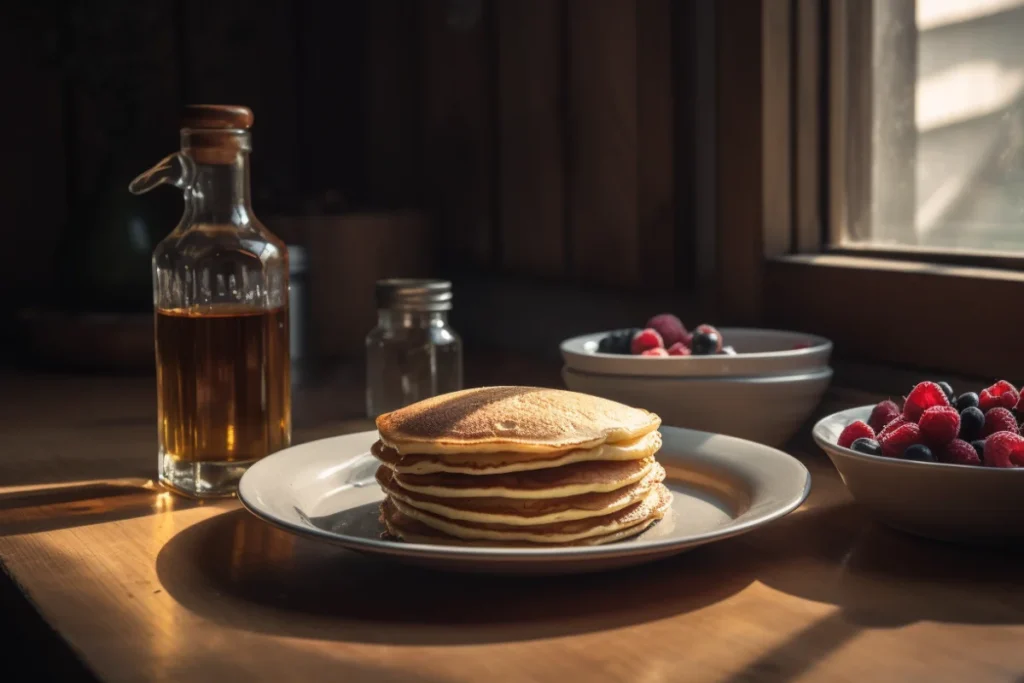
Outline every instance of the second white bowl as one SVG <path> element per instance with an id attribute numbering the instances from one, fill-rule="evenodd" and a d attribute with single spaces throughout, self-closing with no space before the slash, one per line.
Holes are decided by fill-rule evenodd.
<path id="1" fill-rule="evenodd" d="M 599 396 L 657 413 L 667 425 L 729 435 L 773 446 L 783 445 L 810 418 L 828 387 L 832 376 L 832 369 L 827 367 L 801 374 L 746 378 L 684 378 L 636 377 L 587 373 L 564 367 L 562 371 L 563 380 L 570 390 Z"/>

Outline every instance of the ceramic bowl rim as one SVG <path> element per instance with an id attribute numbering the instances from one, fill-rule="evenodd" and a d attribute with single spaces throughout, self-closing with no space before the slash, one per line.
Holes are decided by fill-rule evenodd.
<path id="1" fill-rule="evenodd" d="M 799 370 L 792 374 L 752 376 L 719 376 L 715 375 L 701 376 L 661 376 L 629 375 L 583 371 L 565 364 L 561 371 L 577 375 L 613 380 L 622 380 L 667 383 L 694 383 L 705 382 L 748 384 L 793 384 L 803 382 L 819 381 L 832 376 L 835 372 L 831 366 L 825 366 L 815 369 Z"/>
<path id="2" fill-rule="evenodd" d="M 747 353 L 738 352 L 733 356 L 724 357 L 720 354 L 703 356 L 667 357 L 669 362 L 709 363 L 715 361 L 720 362 L 727 358 L 742 358 L 748 360 L 764 360 L 786 358 L 797 358 L 814 356 L 826 349 L 830 354 L 833 349 L 833 341 L 819 335 L 793 330 L 786 330 L 771 328 L 741 327 L 720 327 L 722 334 L 726 337 L 726 332 L 737 333 L 752 333 L 786 335 L 797 335 L 805 337 L 812 342 L 811 346 L 805 348 Z M 584 343 L 592 337 L 604 336 L 618 330 L 603 330 L 579 335 L 565 339 L 559 345 L 560 351 L 575 354 L 580 352 L 567 348 L 570 343 Z M 629 358 L 642 362 L 657 361 L 666 362 L 666 357 L 650 356 L 636 356 L 593 351 L 588 354 L 596 358 L 621 359 Z"/>

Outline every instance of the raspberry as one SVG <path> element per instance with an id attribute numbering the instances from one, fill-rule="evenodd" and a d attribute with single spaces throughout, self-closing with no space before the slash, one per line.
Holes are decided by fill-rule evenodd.
<path id="1" fill-rule="evenodd" d="M 812 346 L 810 342 L 798 342 L 793 345 L 792 350 L 799 350 L 808 349 Z"/>
<path id="2" fill-rule="evenodd" d="M 984 428 L 982 434 L 986 437 L 999 432 L 1009 432 L 1015 434 L 1019 434 L 1019 429 L 1016 420 L 1013 415 L 1008 409 L 1001 407 L 996 407 L 988 411 L 985 416 Z"/>
<path id="3" fill-rule="evenodd" d="M 993 385 L 981 391 L 979 397 L 979 406 L 982 411 L 986 412 L 996 407 L 1002 407 L 1007 409 L 1011 409 L 1015 408 L 1020 398 L 1020 395 L 1015 387 L 1005 380 L 1000 380 Z"/>
<path id="4" fill-rule="evenodd" d="M 985 439 L 984 454 L 985 465 L 1002 468 L 1016 467 L 1024 465 L 1024 438 L 1017 434 L 1009 432 L 999 432 Z"/>
<path id="5" fill-rule="evenodd" d="M 717 354 L 721 352 L 723 344 L 723 338 L 721 334 L 717 329 L 710 325 L 705 324 L 701 324 L 694 330 L 693 334 L 714 334 L 717 338 L 717 346 L 713 353 Z"/>
<path id="6" fill-rule="evenodd" d="M 920 443 L 921 439 L 920 429 L 918 425 L 908 421 L 907 423 L 900 425 L 888 432 L 879 436 L 879 442 L 881 443 L 883 455 L 890 457 L 901 457 L 909 446 Z"/>
<path id="7" fill-rule="evenodd" d="M 878 437 L 880 438 L 899 427 L 910 422 L 901 416 L 899 416 L 887 423 L 878 433 Z"/>
<path id="8" fill-rule="evenodd" d="M 669 352 L 663 348 L 659 347 L 655 347 L 644 350 L 638 355 L 645 356 L 658 356 L 665 357 L 669 356 Z"/>
<path id="9" fill-rule="evenodd" d="M 664 344 L 660 335 L 656 330 L 648 328 L 640 331 L 633 337 L 630 348 L 632 354 L 637 355 L 649 349 L 658 348 L 663 348 Z"/>
<path id="10" fill-rule="evenodd" d="M 847 425 L 838 437 L 837 443 L 840 447 L 849 448 L 856 439 L 861 438 L 875 439 L 875 432 L 869 425 L 862 421 L 858 420 Z"/>
<path id="11" fill-rule="evenodd" d="M 903 410 L 903 417 L 913 422 L 917 422 L 924 411 L 929 408 L 937 406 L 949 406 L 949 401 L 944 391 L 935 382 L 921 382 L 914 387 L 906 398 Z"/>
<path id="12" fill-rule="evenodd" d="M 969 443 L 959 439 L 955 439 L 942 448 L 938 450 L 938 457 L 940 462 L 952 464 L 969 465 L 980 465 L 981 461 L 974 447 Z"/>
<path id="13" fill-rule="evenodd" d="M 867 423 L 877 432 L 893 420 L 900 416 L 900 410 L 896 403 L 890 400 L 886 400 L 881 402 L 875 406 Z"/>
<path id="14" fill-rule="evenodd" d="M 669 348 L 679 342 L 684 342 L 687 338 L 687 330 L 678 317 L 668 313 L 664 313 L 652 317 L 647 323 L 645 327 L 653 329 L 659 333 L 663 340 L 664 345 Z"/>
<path id="15" fill-rule="evenodd" d="M 676 341 L 668 350 L 668 355 L 673 356 L 687 356 L 691 355 L 690 348 L 680 341 Z"/>
<path id="16" fill-rule="evenodd" d="M 938 406 L 927 409 L 922 413 L 919 423 L 922 439 L 927 444 L 934 447 L 944 446 L 957 438 L 960 428 L 960 416 L 956 409 L 950 406 Z"/>

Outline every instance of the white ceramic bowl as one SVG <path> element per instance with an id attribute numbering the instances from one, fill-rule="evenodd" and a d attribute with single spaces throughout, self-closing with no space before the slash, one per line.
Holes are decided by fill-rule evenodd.
<path id="1" fill-rule="evenodd" d="M 812 414 L 827 388 L 833 372 L 828 366 L 803 374 L 769 377 L 741 378 L 699 378 L 635 377 L 585 373 L 566 367 L 562 371 L 563 380 L 570 390 L 599 396 L 656 412 L 666 425 L 729 435 L 773 446 L 783 445 Z"/>
<path id="2" fill-rule="evenodd" d="M 749 377 L 800 373 L 828 367 L 833 344 L 823 337 L 797 332 L 749 328 L 719 328 L 725 343 L 737 350 L 737 355 L 720 355 L 676 357 L 650 357 L 602 353 L 597 351 L 599 341 L 610 332 L 602 332 L 580 336 L 563 341 L 560 347 L 565 364 L 573 370 L 591 373 L 645 377 Z M 796 344 L 809 344 L 809 348 L 793 349 Z"/>
<path id="3" fill-rule="evenodd" d="M 918 535 L 943 540 L 989 543 L 1024 538 L 1024 468 L 1007 469 L 909 461 L 860 453 L 837 445 L 838 436 L 846 425 L 858 419 L 868 421 L 872 405 L 839 412 L 822 419 L 813 427 L 813 437 L 832 461 L 855 500 L 866 508 L 880 521 L 892 527 Z"/>

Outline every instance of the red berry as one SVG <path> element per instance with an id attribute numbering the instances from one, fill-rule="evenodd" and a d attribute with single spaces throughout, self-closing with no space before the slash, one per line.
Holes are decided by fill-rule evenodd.
<path id="1" fill-rule="evenodd" d="M 899 427 L 910 422 L 901 416 L 898 416 L 886 424 L 878 433 L 879 438 L 889 433 Z"/>
<path id="2" fill-rule="evenodd" d="M 664 344 L 660 335 L 656 330 L 648 328 L 640 331 L 633 338 L 631 345 L 631 354 L 638 355 L 644 351 L 655 348 L 664 348 Z"/>
<path id="3" fill-rule="evenodd" d="M 653 329 L 659 333 L 662 338 L 664 345 L 669 348 L 679 342 L 683 342 L 687 337 L 687 330 L 678 317 L 668 313 L 664 313 L 652 317 L 647 323 L 645 327 Z"/>
<path id="4" fill-rule="evenodd" d="M 982 433 L 984 437 L 1000 432 L 1009 432 L 1015 434 L 1019 433 L 1019 429 L 1015 418 L 1009 410 L 1003 407 L 996 407 L 988 411 L 985 416 L 985 421 Z"/>
<path id="5" fill-rule="evenodd" d="M 924 411 L 929 408 L 937 406 L 950 406 L 949 401 L 944 391 L 935 382 L 921 382 L 914 387 L 906 398 L 903 410 L 903 417 L 913 422 L 917 422 Z"/>
<path id="6" fill-rule="evenodd" d="M 922 413 L 919 423 L 922 439 L 925 444 L 934 447 L 941 447 L 957 438 L 960 427 L 960 416 L 954 407 L 947 406 L 938 406 L 927 409 Z"/>
<path id="7" fill-rule="evenodd" d="M 955 439 L 942 448 L 938 449 L 937 454 L 939 461 L 945 463 L 965 465 L 980 465 L 981 463 L 979 456 L 973 446 L 965 441 L 959 439 Z"/>
<path id="8" fill-rule="evenodd" d="M 869 425 L 862 421 L 858 420 L 846 426 L 838 437 L 837 443 L 840 447 L 849 448 L 856 439 L 861 438 L 866 438 L 875 439 L 875 432 Z"/>
<path id="9" fill-rule="evenodd" d="M 715 352 L 716 354 L 721 352 L 723 345 L 723 338 L 721 334 L 717 329 L 710 325 L 702 324 L 694 329 L 694 334 L 701 333 L 717 335 L 718 343 Z"/>
<path id="10" fill-rule="evenodd" d="M 911 422 L 907 422 L 882 435 L 878 439 L 882 447 L 883 455 L 891 457 L 901 457 L 908 447 L 921 442 L 921 438 L 920 429 L 918 425 Z"/>
<path id="11" fill-rule="evenodd" d="M 1011 409 L 1015 408 L 1020 398 L 1020 394 L 1014 386 L 1005 380 L 1000 380 L 993 385 L 981 391 L 979 395 L 979 406 L 982 411 L 986 412 L 996 407 L 1002 407 L 1007 409 Z"/>
<path id="12" fill-rule="evenodd" d="M 692 354 L 689 348 L 683 342 L 679 341 L 673 344 L 668 350 L 668 355 L 673 356 L 688 356 Z"/>
<path id="13" fill-rule="evenodd" d="M 901 412 L 896 403 L 890 400 L 886 400 L 881 402 L 875 406 L 867 423 L 878 432 L 893 420 L 900 417 Z"/>
<path id="14" fill-rule="evenodd" d="M 799 350 L 811 348 L 811 342 L 799 342 L 793 345 L 793 350 Z"/>
<path id="15" fill-rule="evenodd" d="M 667 357 L 669 354 L 667 350 L 663 348 L 659 347 L 643 350 L 639 355 L 644 356 L 654 356 Z"/>
<path id="16" fill-rule="evenodd" d="M 985 465 L 994 467 L 1005 468 L 1016 467 L 1024 465 L 1024 438 L 1017 434 L 1009 432 L 997 432 L 985 440 L 984 453 Z"/>

